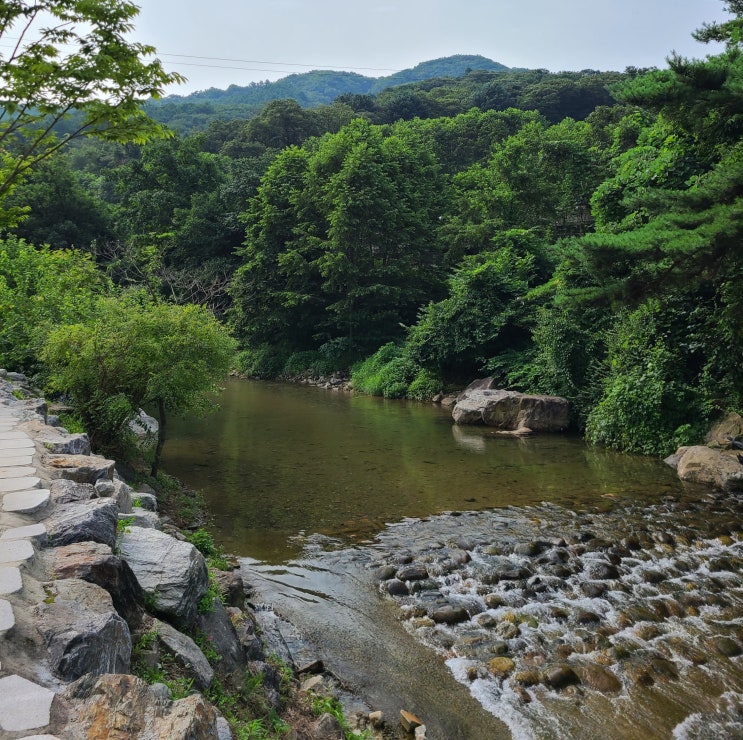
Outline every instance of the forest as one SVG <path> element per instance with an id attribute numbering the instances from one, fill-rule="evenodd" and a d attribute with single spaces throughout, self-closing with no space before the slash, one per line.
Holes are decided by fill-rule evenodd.
<path id="1" fill-rule="evenodd" d="M 103 334 L 113 325 L 111 300 L 131 313 L 133 324 L 120 323 L 121 336 L 133 335 L 137 316 L 160 314 L 175 327 L 165 340 L 151 326 L 146 342 L 168 341 L 179 331 L 201 324 L 200 346 L 211 345 L 222 368 L 233 347 L 224 326 L 239 346 L 236 362 L 242 372 L 261 379 L 349 371 L 356 389 L 388 397 L 426 400 L 487 373 L 505 388 L 567 396 L 574 410 L 574 425 L 590 442 L 638 453 L 663 455 L 699 439 L 712 418 L 727 410 L 743 411 L 743 3 L 731 0 L 728 23 L 709 24 L 695 32 L 700 41 L 724 41 L 724 50 L 703 60 L 671 56 L 666 69 L 551 73 L 544 70 L 471 69 L 460 76 L 418 80 L 374 92 L 342 92 L 332 102 L 269 100 L 249 112 L 227 101 L 164 100 L 146 104 L 157 123 L 149 136 L 71 135 L 65 147 L 52 146 L 0 190 L 0 366 L 35 375 L 53 389 L 89 393 L 100 378 L 70 368 L 70 354 L 93 352 L 78 334 L 80 325 Z M 190 407 L 191 393 L 153 386 L 150 395 L 123 398 L 114 387 L 82 416 L 109 443 L 136 403 L 171 403 L 176 410 Z M 5 171 L 24 138 L 45 126 L 43 108 L 26 133 L 0 128 Z M 77 131 L 80 116 L 87 114 L 80 104 L 70 118 L 56 121 L 56 142 Z M 202 354 L 180 370 L 179 389 L 209 359 Z M 169 317 L 161 305 L 194 309 L 185 317 Z M 129 381 L 153 363 L 125 368 Z"/>

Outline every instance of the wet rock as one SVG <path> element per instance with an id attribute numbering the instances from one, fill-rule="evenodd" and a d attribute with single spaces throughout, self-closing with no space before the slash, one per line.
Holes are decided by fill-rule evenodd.
<path id="1" fill-rule="evenodd" d="M 128 673 L 132 647 L 129 629 L 124 619 L 115 612 L 111 598 L 107 591 L 94 584 L 75 579 L 63 579 L 47 586 L 51 601 L 37 606 L 38 629 L 44 638 L 53 671 L 64 680 L 72 681 L 87 673 L 98 675 L 108 673 Z"/>
<path id="2" fill-rule="evenodd" d="M 530 687 L 539 684 L 541 681 L 541 675 L 539 671 L 535 670 L 526 670 L 524 671 L 520 671 L 514 674 L 514 679 L 519 685 Z"/>
<path id="3" fill-rule="evenodd" d="M 405 710 L 400 710 L 400 722 L 405 732 L 412 733 L 418 727 L 422 726 L 423 722 L 415 715 Z"/>
<path id="4" fill-rule="evenodd" d="M 157 634 L 158 641 L 171 653 L 178 664 L 182 666 L 193 677 L 195 686 L 202 690 L 206 689 L 212 682 L 214 675 L 214 671 L 201 650 L 193 639 L 180 632 L 170 625 L 159 620 L 154 620 L 153 629 Z"/>
<path id="5" fill-rule="evenodd" d="M 593 580 L 604 580 L 615 579 L 619 577 L 619 572 L 615 565 L 607 562 L 599 561 L 591 561 L 586 564 L 585 571 L 588 577 Z"/>
<path id="6" fill-rule="evenodd" d="M 733 639 L 725 636 L 715 636 L 709 640 L 710 647 L 718 654 L 725 657 L 732 657 L 740 655 L 743 653 L 740 644 Z"/>
<path id="7" fill-rule="evenodd" d="M 427 579 L 429 576 L 428 572 L 424 566 L 420 565 L 409 565 L 398 569 L 396 577 L 402 581 L 414 581 Z"/>
<path id="8" fill-rule="evenodd" d="M 394 578 L 387 582 L 385 586 L 388 593 L 393 596 L 406 596 L 410 593 L 406 584 L 401 580 Z"/>
<path id="9" fill-rule="evenodd" d="M 113 548 L 116 542 L 116 533 L 118 518 L 118 507 L 115 501 L 106 499 L 88 501 L 58 505 L 45 521 L 50 540 L 54 546 L 62 546 L 80 542 L 98 542 Z"/>
<path id="10" fill-rule="evenodd" d="M 436 623 L 451 624 L 455 624 L 469 620 L 469 614 L 465 608 L 461 606 L 449 605 L 445 605 L 432 611 L 431 617 Z"/>
<path id="11" fill-rule="evenodd" d="M 580 680 L 578 676 L 571 667 L 564 665 L 555 665 L 544 671 L 542 678 L 543 683 L 553 689 L 560 689 L 572 684 L 577 684 Z"/>
<path id="12" fill-rule="evenodd" d="M 601 617 L 597 614 L 593 612 L 586 610 L 579 610 L 576 615 L 575 619 L 578 624 L 587 624 L 599 622 L 601 621 Z"/>
<path id="13" fill-rule="evenodd" d="M 155 611 L 167 616 L 177 624 L 187 627 L 194 623 L 198 609 L 198 603 L 207 591 L 209 582 L 206 564 L 202 555 L 193 545 L 176 539 L 156 530 L 133 527 L 121 534 L 119 546 L 121 554 L 127 561 L 143 589 L 152 598 Z"/>
<path id="14" fill-rule="evenodd" d="M 127 563 L 113 553 L 110 547 L 99 543 L 87 542 L 73 544 L 63 547 L 58 547 L 51 551 L 52 569 L 55 578 L 62 579 L 76 578 L 102 587 L 110 594 L 114 608 L 127 622 L 130 628 L 134 629 L 140 624 L 144 609 L 144 598 L 142 590 L 136 578 Z"/>
<path id="15" fill-rule="evenodd" d="M 606 694 L 615 694 L 620 692 L 622 688 L 621 680 L 611 671 L 603 666 L 592 664 L 586 664 L 575 668 L 575 671 L 580 679 L 581 683 L 591 689 Z"/>
<path id="16" fill-rule="evenodd" d="M 544 548 L 543 545 L 534 541 L 530 541 L 532 542 L 520 543 L 514 546 L 513 550 L 514 554 L 524 556 L 530 557 L 538 555 Z"/>
<path id="17" fill-rule="evenodd" d="M 581 589 L 586 596 L 590 598 L 599 598 L 605 594 L 608 589 L 608 585 L 606 583 L 594 581 L 586 581 L 581 584 Z"/>
<path id="18" fill-rule="evenodd" d="M 397 568 L 395 566 L 387 564 L 380 567 L 377 571 L 376 576 L 378 580 L 382 581 L 386 581 L 394 578 L 397 572 Z"/>
<path id="19" fill-rule="evenodd" d="M 513 672 L 515 668 L 515 663 L 513 659 L 504 656 L 500 656 L 489 661 L 488 668 L 493 675 L 500 678 L 505 678 Z"/>

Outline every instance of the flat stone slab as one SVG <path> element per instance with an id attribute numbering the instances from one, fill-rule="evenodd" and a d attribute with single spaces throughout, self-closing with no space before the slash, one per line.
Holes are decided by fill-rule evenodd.
<path id="1" fill-rule="evenodd" d="M 32 543 L 27 540 L 10 540 L 8 541 L 0 541 L 0 564 L 7 564 L 27 561 L 33 559 L 35 552 Z"/>
<path id="2" fill-rule="evenodd" d="M 0 445 L 2 445 L 2 441 L 9 440 L 28 440 L 30 439 L 27 433 L 22 431 L 0 430 Z"/>
<path id="3" fill-rule="evenodd" d="M 23 588 L 22 578 L 19 568 L 14 566 L 0 566 L 0 596 L 10 595 L 19 591 Z"/>
<path id="4" fill-rule="evenodd" d="M 5 541 L 25 539 L 31 540 L 40 547 L 46 547 L 48 544 L 48 535 L 46 527 L 43 523 L 38 523 L 30 525 L 8 529 L 0 535 L 0 541 Z"/>
<path id="5" fill-rule="evenodd" d="M 0 728 L 7 732 L 20 732 L 44 727 L 50 723 L 50 715 L 54 693 L 50 690 L 16 675 L 13 675 L 0 679 Z"/>
<path id="6" fill-rule="evenodd" d="M 0 599 L 0 634 L 15 627 L 15 619 L 10 602 L 4 599 Z M 0 727 L 2 724 L 2 694 L 0 694 Z"/>
<path id="7" fill-rule="evenodd" d="M 24 477 L 0 479 L 0 494 L 5 493 L 39 488 L 41 484 L 40 478 L 33 476 L 24 476 Z"/>
<path id="8" fill-rule="evenodd" d="M 33 456 L 33 451 L 26 452 L 22 450 L 15 451 L 11 451 L 17 453 L 16 455 L 5 457 L 0 457 L 0 467 L 9 466 L 28 466 L 32 464 Z"/>
<path id="9" fill-rule="evenodd" d="M 8 478 L 15 478 L 27 476 L 34 476 L 36 472 L 36 468 L 32 466 L 13 466 L 9 467 L 0 467 L 0 480 Z"/>
<path id="10" fill-rule="evenodd" d="M 35 446 L 33 441 L 26 435 L 24 435 L 25 439 L 16 439 L 0 440 L 0 453 L 7 450 L 18 449 L 32 448 Z"/>
<path id="11" fill-rule="evenodd" d="M 2 511 L 21 514 L 32 514 L 37 512 L 44 508 L 50 501 L 50 491 L 47 489 L 33 489 L 23 491 L 8 493 L 3 496 L 2 503 Z"/>

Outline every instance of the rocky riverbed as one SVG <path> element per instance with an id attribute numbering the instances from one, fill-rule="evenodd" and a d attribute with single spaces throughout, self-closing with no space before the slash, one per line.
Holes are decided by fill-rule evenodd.
<path id="1" fill-rule="evenodd" d="M 440 655 L 452 673 L 487 709 L 506 723 L 516 737 L 612 738 L 687 737 L 740 737 L 743 733 L 743 546 L 740 536 L 742 502 L 736 495 L 698 490 L 651 507 L 618 500 L 611 511 L 578 514 L 550 505 L 485 513 L 456 513 L 390 527 L 369 550 L 369 567 L 375 570 L 381 594 L 398 604 L 399 615 L 409 633 Z"/>

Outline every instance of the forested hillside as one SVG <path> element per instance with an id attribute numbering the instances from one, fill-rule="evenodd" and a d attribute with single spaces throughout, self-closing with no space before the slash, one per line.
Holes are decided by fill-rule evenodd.
<path id="1" fill-rule="evenodd" d="M 157 109 L 157 115 L 193 132 L 143 144 L 85 140 L 38 165 L 2 204 L 4 209 L 29 209 L 5 238 L 50 245 L 49 260 L 71 247 L 88 254 L 111 285 L 142 288 L 153 300 L 205 304 L 227 323 L 241 346 L 242 370 L 259 378 L 352 369 L 355 387 L 387 396 L 426 399 L 487 372 L 508 388 L 565 395 L 574 404 L 576 425 L 592 442 L 658 455 L 699 437 L 710 418 L 727 409 L 743 410 L 743 261 L 740 250 L 743 180 L 742 6 L 730 1 L 731 21 L 699 30 L 700 40 L 724 40 L 725 51 L 701 61 L 670 57 L 668 69 L 619 73 L 474 70 L 461 77 L 412 82 L 373 94 L 354 91 L 310 108 L 290 99 L 271 101 L 252 117 L 237 117 L 241 102 L 228 113 L 211 100 Z M 45 372 L 37 351 L 19 351 L 19 327 L 38 319 L 37 288 L 19 261 L 0 262 L 0 364 Z"/>
<path id="2" fill-rule="evenodd" d="M 551 73 L 546 70 L 511 70 L 484 57 L 460 55 L 422 63 L 413 68 L 380 78 L 365 77 L 355 73 L 320 70 L 288 76 L 275 82 L 254 83 L 247 87 L 230 86 L 227 90 L 208 89 L 185 97 L 173 96 L 148 102 L 145 107 L 149 115 L 184 135 L 206 128 L 214 120 L 226 121 L 253 117 L 265 106 L 274 101 L 291 99 L 305 109 L 342 104 L 375 123 L 392 123 L 400 118 L 453 116 L 477 106 L 480 110 L 504 110 L 510 107 L 539 110 L 553 122 L 567 116 L 583 118 L 599 105 L 612 105 L 615 101 L 607 87 L 625 76 L 619 73 L 593 71 Z M 628 70 L 627 74 L 635 74 L 637 70 Z"/>

